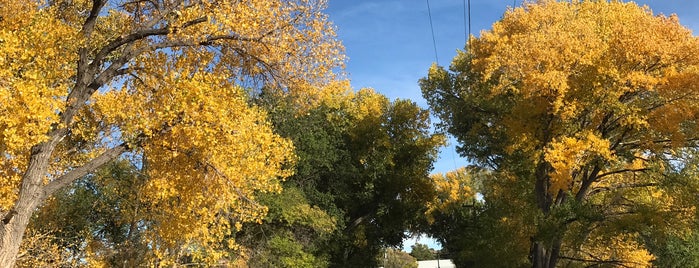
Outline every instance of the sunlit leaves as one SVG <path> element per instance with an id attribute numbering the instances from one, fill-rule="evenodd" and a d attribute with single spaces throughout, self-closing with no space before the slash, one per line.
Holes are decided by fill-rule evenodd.
<path id="1" fill-rule="evenodd" d="M 460 152 L 482 166 L 493 169 L 495 174 L 525 181 L 520 185 L 534 190 L 534 196 L 522 196 L 529 202 L 535 202 L 543 214 L 537 223 L 538 233 L 531 236 L 549 246 L 561 243 L 573 251 L 589 241 L 629 243 L 646 228 L 671 232 L 686 229 L 690 221 L 679 220 L 694 215 L 694 200 L 685 198 L 693 187 L 677 187 L 675 180 L 691 180 L 695 175 L 683 166 L 697 146 L 697 121 L 699 93 L 695 82 L 699 74 L 699 40 L 673 16 L 653 15 L 648 8 L 617 1 L 560 1 L 543 0 L 527 3 L 506 13 L 491 29 L 471 38 L 467 51 L 459 52 L 449 71 L 433 65 L 427 78 L 421 81 L 424 96 L 443 121 L 444 127 L 461 142 Z M 615 253 L 620 258 L 635 259 L 634 263 L 647 263 L 650 259 L 638 243 L 634 248 Z M 584 233 L 590 237 L 557 242 L 555 236 L 568 231 Z M 612 251 L 599 255 L 598 261 L 613 260 Z M 567 257 L 584 259 L 584 253 L 568 254 Z M 635 230 L 626 236 L 619 226 Z M 493 184 L 493 189 L 508 190 Z M 586 234 L 588 227 L 595 231 Z M 666 223 L 678 222 L 673 226 Z"/>
<path id="2" fill-rule="evenodd" d="M 465 168 L 461 168 L 444 174 L 440 173 L 431 175 L 431 178 L 437 193 L 436 198 L 426 204 L 428 208 L 426 212 L 429 222 L 434 224 L 434 213 L 449 214 L 451 209 L 470 203 L 475 205 L 475 189 L 471 189 L 474 183 L 471 178 L 474 172 Z"/>
<path id="3" fill-rule="evenodd" d="M 153 136 L 143 146 L 149 179 L 142 196 L 160 211 L 152 215 L 159 224 L 155 226 L 151 238 L 163 242 L 165 247 L 172 247 L 183 241 L 187 243 L 215 244 L 225 236 L 230 236 L 233 226 L 229 226 L 229 219 L 238 223 L 259 220 L 267 210 L 253 201 L 254 191 L 273 192 L 279 191 L 278 178 L 285 178 L 292 173 L 282 167 L 292 159 L 290 143 L 271 133 L 271 128 L 266 122 L 264 113 L 258 109 L 249 107 L 244 92 L 234 85 L 228 84 L 226 80 L 210 74 L 194 74 L 192 78 L 180 77 L 165 78 L 157 84 L 157 88 L 141 87 L 109 92 L 98 98 L 96 109 L 104 121 L 120 125 L 120 135 L 135 142 L 141 136 Z M 190 230 L 184 235 L 180 230 Z M 99 106 L 109 102 L 110 106 Z"/>
<path id="4" fill-rule="evenodd" d="M 551 185 L 548 191 L 555 196 L 560 191 L 568 191 L 574 183 L 573 178 L 580 170 L 582 166 L 591 161 L 597 159 L 602 159 L 602 161 L 609 161 L 614 159 L 609 149 L 610 145 L 608 140 L 599 137 L 591 133 L 580 133 L 573 138 L 564 137 L 559 140 L 554 140 L 545 151 L 544 159 L 551 164 L 553 170 L 550 175 L 551 177 Z"/>
<path id="5" fill-rule="evenodd" d="M 255 201 L 255 193 L 280 191 L 279 180 L 291 176 L 294 157 L 291 142 L 273 133 L 264 111 L 250 105 L 248 96 L 264 86 L 293 95 L 318 96 L 319 89 L 333 81 L 344 62 L 343 50 L 324 11 L 325 1 L 55 1 L 0 1 L 0 134 L 0 177 L 0 212 L 4 215 L 22 203 L 26 220 L 46 195 L 87 173 L 128 150 L 126 157 L 142 166 L 147 178 L 137 199 L 153 206 L 148 221 L 156 222 L 146 232 L 151 247 L 165 264 L 183 254 L 211 263 L 222 257 L 224 251 L 236 247 L 230 234 L 244 222 L 260 221 L 267 209 Z M 17 223 L 18 227 L 6 232 L 23 232 L 25 223 Z M 22 200 L 16 201 L 20 190 L 28 191 Z M 18 185 L 23 175 L 26 188 Z"/>

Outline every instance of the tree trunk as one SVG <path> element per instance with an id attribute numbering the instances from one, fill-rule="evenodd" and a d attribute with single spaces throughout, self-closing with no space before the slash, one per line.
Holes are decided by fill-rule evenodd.
<path id="1" fill-rule="evenodd" d="M 23 176 L 18 198 L 11 210 L 4 215 L 1 223 L 0 234 L 0 267 L 14 267 L 22 240 L 24 233 L 32 215 L 40 203 L 44 200 L 43 185 L 42 181 L 46 173 L 51 153 L 55 147 L 59 140 L 54 135 L 54 138 L 44 143 L 34 146 L 31 151 L 32 152 L 27 170 Z"/>
<path id="2" fill-rule="evenodd" d="M 556 239 L 551 245 L 547 246 L 542 241 L 536 241 L 532 243 L 532 268 L 554 268 L 558 261 L 558 257 L 560 253 L 561 243 L 561 239 Z"/>
<path id="3" fill-rule="evenodd" d="M 23 202 L 22 206 L 17 206 L 15 215 L 7 223 L 3 220 L 2 228 L 0 228 L 0 267 L 14 267 L 25 230 L 32 215 L 32 212 L 37 206 L 35 202 Z"/>
<path id="4" fill-rule="evenodd" d="M 562 241 L 563 232 L 557 234 L 555 238 L 547 243 L 536 238 L 532 238 L 532 242 L 530 252 L 532 264 L 532 267 L 537 268 L 553 268 L 556 266 L 560 252 Z M 542 158 L 541 162 L 537 167 L 535 173 L 536 180 L 535 185 L 535 192 L 537 204 L 539 208 L 543 213 L 545 218 L 548 217 L 552 207 L 565 200 L 565 196 L 560 196 L 560 195 L 565 193 L 559 193 L 559 198 L 554 203 L 553 196 L 549 190 L 550 177 L 549 176 L 550 167 Z"/>

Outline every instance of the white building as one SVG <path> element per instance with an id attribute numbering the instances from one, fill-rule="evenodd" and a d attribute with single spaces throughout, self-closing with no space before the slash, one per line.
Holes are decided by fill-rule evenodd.
<path id="1" fill-rule="evenodd" d="M 434 260 L 418 261 L 418 268 L 454 268 L 456 267 L 452 261 L 447 259 L 443 259 L 439 260 Z"/>

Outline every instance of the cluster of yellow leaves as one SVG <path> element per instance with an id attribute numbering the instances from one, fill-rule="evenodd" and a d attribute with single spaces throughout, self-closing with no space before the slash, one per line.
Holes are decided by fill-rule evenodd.
<path id="1" fill-rule="evenodd" d="M 494 24 L 492 30 L 482 32 L 481 37 L 471 41 L 474 71 L 483 74 L 481 80 L 495 82 L 491 94 L 513 93 L 522 98 L 522 102 L 513 108 L 515 112 L 506 120 L 512 128 L 512 143 L 532 142 L 532 132 L 536 130 L 537 118 L 541 120 L 550 116 L 564 124 L 551 130 L 550 136 L 555 137 L 557 132 L 577 131 L 581 118 L 589 118 L 588 126 L 597 126 L 604 121 L 605 113 L 612 112 L 622 127 L 648 130 L 647 141 L 658 133 L 669 134 L 679 141 L 683 136 L 679 131 L 682 122 L 697 118 L 699 107 L 695 100 L 699 92 L 695 82 L 699 75 L 699 43 L 689 30 L 680 25 L 677 17 L 653 16 L 647 8 L 638 7 L 635 3 L 587 1 L 562 1 L 542 0 L 525 3 L 523 7 L 509 11 L 502 20 Z M 528 148 L 521 144 L 512 148 Z M 570 123 L 578 125 L 566 126 Z"/>
<path id="2" fill-rule="evenodd" d="M 602 161 L 612 161 L 614 157 L 609 149 L 610 147 L 609 141 L 598 136 L 590 132 L 584 132 L 572 137 L 564 137 L 553 141 L 545 151 L 544 156 L 546 161 L 551 164 L 553 170 L 550 174 L 551 185 L 548 190 L 554 196 L 561 190 L 566 191 L 571 190 L 576 172 L 580 172 L 579 168 L 584 165 L 595 159 Z"/>
<path id="3" fill-rule="evenodd" d="M 344 65 L 343 48 L 325 14 L 326 1 L 305 0 L 201 1 L 129 1 L 121 3 L 108 2 L 97 16 L 93 30 L 86 34 L 84 24 L 95 1 L 82 0 L 32 1 L 0 1 L 0 163 L 0 211 L 8 211 L 16 200 L 21 178 L 25 171 L 32 146 L 44 142 L 52 129 L 65 128 L 69 131 L 53 153 L 45 183 L 82 165 L 110 148 L 126 142 L 134 155 L 141 155 L 149 180 L 139 198 L 150 206 L 149 219 L 157 224 L 147 233 L 157 255 L 165 262 L 186 253 L 210 263 L 221 257 L 228 248 L 218 248 L 223 244 L 235 249 L 234 241 L 222 242 L 243 222 L 260 221 L 267 211 L 254 200 L 255 192 L 274 192 L 280 190 L 279 180 L 289 176 L 294 157 L 291 142 L 273 133 L 263 111 L 250 105 L 247 97 L 250 87 L 269 86 L 307 96 L 317 96 L 321 87 L 336 78 L 335 71 Z M 86 66 L 103 50 L 110 52 L 94 68 L 97 76 L 111 64 L 126 59 L 116 77 L 101 86 L 67 127 L 59 124 L 59 117 L 69 104 L 68 95 L 76 86 L 79 55 L 83 53 Z M 105 46 L 143 34 L 163 31 L 167 32 L 105 50 Z M 134 58 L 121 58 L 132 53 Z"/>
<path id="4" fill-rule="evenodd" d="M 21 268 L 46 267 L 77 267 L 80 261 L 71 257 L 69 250 L 62 245 L 56 243 L 56 237 L 48 234 L 34 231 L 30 231 L 25 235 L 26 237 L 25 241 L 20 249 L 16 266 Z"/>
<path id="5" fill-rule="evenodd" d="M 276 78 L 281 78 L 285 84 L 293 86 L 296 90 L 309 89 L 332 81 L 334 68 L 343 66 L 345 60 L 343 47 L 335 38 L 335 29 L 322 11 L 327 5 L 326 1 L 306 0 L 280 1 L 257 1 L 202 1 L 197 4 L 186 6 L 173 3 L 168 18 L 172 31 L 167 38 L 195 43 L 222 36 L 232 36 L 213 42 L 227 52 L 220 55 L 223 68 L 238 70 L 240 82 L 259 75 L 265 76 L 272 72 Z M 204 17 L 207 21 L 190 27 L 187 23 Z M 137 3 L 142 8 L 148 8 L 149 3 Z M 211 12 L 211 10 L 220 10 L 225 12 Z"/>
<path id="6" fill-rule="evenodd" d="M 94 107 L 101 116 L 101 121 L 119 125 L 121 136 L 135 138 L 140 135 L 152 136 L 143 148 L 149 180 L 142 194 L 143 201 L 150 204 L 152 220 L 158 223 L 148 236 L 157 246 L 160 259 L 167 259 L 168 255 L 182 248 L 182 243 L 202 246 L 203 250 L 214 248 L 243 222 L 260 221 L 267 210 L 254 201 L 255 191 L 274 192 L 281 190 L 277 179 L 291 175 L 291 171 L 284 168 L 293 158 L 291 142 L 272 133 L 271 127 L 266 121 L 264 112 L 247 104 L 244 91 L 218 75 L 200 73 L 188 74 L 173 72 L 167 77 L 162 77 L 149 86 L 150 81 L 145 80 L 143 86 L 110 91 L 97 97 Z M 218 260 L 227 249 L 202 253 L 210 261 Z"/>
<path id="7" fill-rule="evenodd" d="M 428 221 L 433 222 L 434 218 L 433 213 L 440 212 L 446 213 L 447 209 L 452 206 L 460 206 L 469 201 L 473 201 L 475 198 L 475 191 L 471 188 L 472 182 L 472 171 L 463 167 L 446 173 L 437 173 L 430 176 L 433 184 L 437 193 L 435 199 L 426 204 L 428 210 L 424 213 L 427 215 Z"/>
<path id="8" fill-rule="evenodd" d="M 646 267 L 653 267 L 651 262 L 655 257 L 643 247 L 639 242 L 639 236 L 632 234 L 620 234 L 610 237 L 599 236 L 590 240 L 590 242 L 581 248 L 579 252 L 581 258 L 587 259 L 593 262 L 598 261 L 618 264 L 618 266 L 639 268 Z"/>
<path id="9" fill-rule="evenodd" d="M 7 210 L 16 199 L 18 183 L 26 166 L 30 148 L 29 144 L 35 144 L 43 141 L 47 138 L 46 134 L 58 120 L 58 113 L 62 110 L 68 88 L 71 84 L 70 77 L 74 74 L 76 55 L 70 53 L 77 45 L 77 31 L 56 18 L 57 10 L 49 8 L 38 10 L 37 3 L 22 1 L 0 1 L 0 65 L 0 149 L 2 153 L 0 160 L 0 210 Z"/>

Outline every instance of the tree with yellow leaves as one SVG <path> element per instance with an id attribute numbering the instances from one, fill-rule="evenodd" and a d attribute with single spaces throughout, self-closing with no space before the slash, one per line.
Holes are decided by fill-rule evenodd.
<path id="1" fill-rule="evenodd" d="M 254 200 L 254 192 L 279 191 L 278 179 L 292 174 L 286 167 L 293 160 L 292 143 L 274 134 L 261 109 L 250 106 L 246 90 L 259 89 L 262 85 L 295 94 L 314 96 L 313 88 L 334 79 L 333 69 L 343 65 L 342 46 L 335 38 L 333 28 L 322 12 L 326 2 L 309 0 L 193 1 L 70 0 L 26 1 L 0 0 L 0 151 L 0 263 L 1 267 L 13 267 L 28 222 L 34 211 L 53 193 L 116 158 L 126 157 L 139 164 L 150 179 L 143 186 L 141 198 L 156 208 L 152 216 L 157 225 L 145 233 L 159 259 L 157 265 L 166 265 L 185 253 L 206 262 L 216 261 L 226 249 L 213 249 L 208 245 L 225 245 L 235 249 L 235 241 L 221 242 L 229 237 L 232 229 L 244 222 L 259 220 L 266 210 Z"/>
<path id="2" fill-rule="evenodd" d="M 643 245 L 642 236 L 655 232 L 683 232 L 695 215 L 691 197 L 696 188 L 695 164 L 689 161 L 699 147 L 699 85 L 699 40 L 673 16 L 653 15 L 649 8 L 619 1 L 565 1 L 539 0 L 506 12 L 502 20 L 476 38 L 470 38 L 468 50 L 456 56 L 449 71 L 434 65 L 421 83 L 424 96 L 443 121 L 445 128 L 459 140 L 461 154 L 490 169 L 499 177 L 519 180 L 521 198 L 533 203 L 540 213 L 531 223 L 537 228 L 530 234 L 532 267 L 555 267 L 560 261 L 588 264 L 647 266 L 654 257 Z"/>

